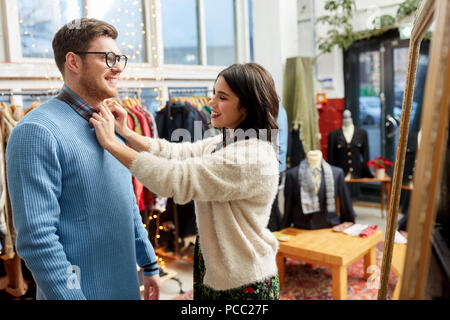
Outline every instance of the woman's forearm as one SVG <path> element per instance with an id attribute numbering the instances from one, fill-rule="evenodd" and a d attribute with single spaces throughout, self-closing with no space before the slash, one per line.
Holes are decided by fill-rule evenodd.
<path id="1" fill-rule="evenodd" d="M 126 141 L 129 146 L 138 152 L 140 152 L 149 151 L 150 145 L 148 138 L 141 135 L 133 131 L 130 130 L 122 136 Z"/>
<path id="2" fill-rule="evenodd" d="M 131 148 L 116 140 L 104 147 L 110 153 L 120 162 L 129 169 L 136 158 L 138 157 L 139 153 Z"/>

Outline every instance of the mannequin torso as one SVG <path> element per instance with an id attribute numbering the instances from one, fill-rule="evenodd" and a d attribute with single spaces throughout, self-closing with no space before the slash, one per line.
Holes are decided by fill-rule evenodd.
<path id="1" fill-rule="evenodd" d="M 323 156 L 321 151 L 319 150 L 312 150 L 314 151 L 309 151 L 306 156 L 307 161 L 310 168 L 313 173 L 315 183 L 316 191 L 317 192 L 319 192 L 322 175 L 321 177 L 322 167 L 322 162 Z M 351 222 L 345 222 L 340 224 L 333 227 L 333 230 L 339 232 L 337 231 L 342 231 L 354 224 Z M 354 132 L 354 128 L 353 126 L 353 130 Z M 353 136 L 353 131 L 352 134 Z"/>
<path id="2" fill-rule="evenodd" d="M 350 144 L 353 138 L 354 132 L 355 132 L 355 128 L 352 120 L 351 113 L 349 110 L 344 110 L 343 115 L 343 120 L 342 129 L 344 137 L 347 143 Z M 344 180 L 348 180 L 352 178 L 352 173 L 348 172 Z"/>
<path id="3" fill-rule="evenodd" d="M 355 129 L 353 123 L 349 123 L 351 124 L 343 124 L 342 128 L 345 139 L 347 143 L 350 143 L 352 140 Z"/>

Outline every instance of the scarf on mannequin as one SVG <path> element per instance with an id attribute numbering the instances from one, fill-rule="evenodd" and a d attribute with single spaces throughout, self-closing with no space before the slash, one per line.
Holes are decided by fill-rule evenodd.
<path id="1" fill-rule="evenodd" d="M 308 164 L 307 159 L 304 159 L 299 166 L 299 174 L 300 194 L 303 213 L 308 214 L 314 213 L 320 211 L 320 206 L 318 194 L 319 188 L 316 188 L 312 171 Z M 326 203 L 328 212 L 336 211 L 334 181 L 331 166 L 322 159 L 322 171 L 324 175 L 326 192 Z"/>

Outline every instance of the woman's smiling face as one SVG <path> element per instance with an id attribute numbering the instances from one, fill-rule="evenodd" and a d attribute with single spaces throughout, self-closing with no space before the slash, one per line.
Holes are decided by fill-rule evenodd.
<path id="1" fill-rule="evenodd" d="M 247 114 L 245 108 L 240 106 L 239 99 L 232 91 L 223 77 L 221 75 L 217 80 L 214 87 L 214 96 L 209 103 L 212 109 L 211 121 L 213 126 L 217 128 L 225 128 L 234 129 L 246 118 Z"/>

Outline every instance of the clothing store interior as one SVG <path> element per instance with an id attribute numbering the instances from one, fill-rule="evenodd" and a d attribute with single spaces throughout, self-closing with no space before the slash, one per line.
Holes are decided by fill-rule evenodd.
<path id="1" fill-rule="evenodd" d="M 271 73 L 279 99 L 278 128 L 279 185 L 266 226 L 278 241 L 276 260 L 280 285 L 279 300 L 347 300 L 450 299 L 450 209 L 449 204 L 450 158 L 448 138 L 450 67 L 448 48 L 450 27 L 450 3 L 445 0 L 155 0 L 40 0 L 0 0 L 0 121 L 1 127 L 0 300 L 36 300 L 36 282 L 32 271 L 16 250 L 15 216 L 8 189 L 6 152 L 9 138 L 15 127 L 32 112 L 57 96 L 63 86 L 63 79 L 55 63 L 51 42 L 55 33 L 70 20 L 86 17 L 99 19 L 114 25 L 119 33 L 116 43 L 129 62 L 120 77 L 118 95 L 114 98 L 127 112 L 127 126 L 142 136 L 181 142 L 176 129 L 189 130 L 191 143 L 203 139 L 205 132 L 222 133 L 211 124 L 212 109 L 209 103 L 215 94 L 214 86 L 218 74 L 229 65 L 256 62 Z M 197 226 L 195 201 L 182 204 L 152 192 L 133 176 L 131 182 L 143 225 L 156 254 L 161 283 L 160 300 L 193 300 L 193 267 Z M 142 269 L 136 265 L 142 293 Z"/>

